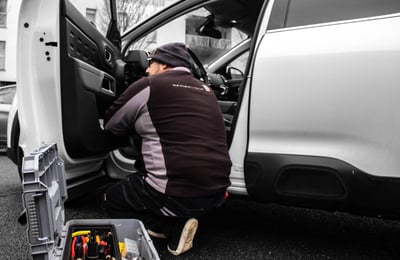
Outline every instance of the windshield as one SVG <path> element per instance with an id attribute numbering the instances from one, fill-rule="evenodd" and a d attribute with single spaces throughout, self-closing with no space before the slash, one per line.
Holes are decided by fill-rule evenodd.
<path id="1" fill-rule="evenodd" d="M 133 28 L 136 25 L 142 22 L 151 16 L 165 8 L 179 1 L 180 0 L 117 0 L 117 8 L 118 24 L 121 35 Z"/>
<path id="2" fill-rule="evenodd" d="M 151 16 L 165 8 L 181 0 L 116 0 L 118 25 L 121 35 L 133 28 L 136 25 L 142 22 Z M 80 12 L 102 35 L 106 35 L 109 23 L 111 19 L 110 2 L 109 0 L 69 0 Z"/>
<path id="3" fill-rule="evenodd" d="M 226 27 L 218 26 L 213 23 L 213 14 L 204 7 L 200 7 L 188 13 L 184 13 L 160 27 L 154 27 L 143 36 L 129 44 L 128 50 L 144 50 L 149 52 L 161 45 L 170 42 L 184 42 L 196 55 L 205 66 L 212 61 L 223 55 L 238 44 L 250 36 L 233 27 Z"/>

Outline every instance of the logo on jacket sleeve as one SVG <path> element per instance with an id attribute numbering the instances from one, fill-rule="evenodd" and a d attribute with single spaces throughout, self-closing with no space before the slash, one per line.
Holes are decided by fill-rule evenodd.
<path id="1" fill-rule="evenodd" d="M 200 86 L 202 87 L 197 87 L 189 85 L 179 84 L 173 83 L 172 86 L 174 87 L 185 88 L 198 90 L 210 92 L 211 91 L 210 87 L 204 84 Z"/>

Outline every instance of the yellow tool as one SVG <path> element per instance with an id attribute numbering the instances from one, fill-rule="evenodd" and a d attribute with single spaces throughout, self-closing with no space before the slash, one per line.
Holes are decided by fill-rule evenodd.
<path id="1" fill-rule="evenodd" d="M 81 231 L 77 231 L 72 233 L 72 237 L 74 237 L 84 235 L 88 235 L 90 234 L 90 230 L 79 230 Z"/>

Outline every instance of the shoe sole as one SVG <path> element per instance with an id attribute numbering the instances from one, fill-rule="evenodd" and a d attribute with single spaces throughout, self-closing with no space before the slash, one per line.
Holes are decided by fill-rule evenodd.
<path id="1" fill-rule="evenodd" d="M 169 252 L 174 255 L 179 255 L 191 249 L 193 245 L 193 240 L 195 236 L 198 226 L 198 220 L 193 218 L 191 218 L 186 222 L 180 237 L 180 239 L 176 250 L 172 250 L 169 246 L 167 247 Z"/>

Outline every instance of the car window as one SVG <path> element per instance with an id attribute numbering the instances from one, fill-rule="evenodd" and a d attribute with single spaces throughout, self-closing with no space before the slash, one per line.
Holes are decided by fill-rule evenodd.
<path id="1" fill-rule="evenodd" d="M 232 78 L 239 78 L 243 77 L 243 74 L 245 70 L 249 55 L 249 51 L 247 51 L 245 52 L 231 62 L 228 66 L 229 67 L 233 68 L 235 69 L 231 71 L 231 74 Z"/>
<path id="2" fill-rule="evenodd" d="M 400 1 L 396 0 L 298 0 L 294 1 L 284 0 L 275 1 L 275 3 L 271 14 L 271 18 L 268 29 L 275 29 L 307 25 L 330 22 L 353 19 L 363 18 L 391 14 L 400 12 Z"/>
<path id="3" fill-rule="evenodd" d="M 134 0 L 136 1 L 128 0 L 117 0 L 117 8 L 118 24 L 121 35 L 133 28 L 136 25 L 163 9 L 179 1 L 180 0 Z"/>
<path id="4" fill-rule="evenodd" d="M 69 0 L 79 11 L 83 15 L 101 34 L 105 36 L 111 19 L 111 13 L 109 4 L 109 0 Z"/>
<path id="5" fill-rule="evenodd" d="M 7 87 L 0 87 L 0 104 L 11 104 L 13 100 L 16 90 L 16 88 L 15 87 L 11 87 L 5 86 Z"/>
<path id="6" fill-rule="evenodd" d="M 118 27 L 121 35 L 132 28 L 139 23 L 163 9 L 180 0 L 134 0 L 136 1 L 128 0 L 116 0 Z M 89 22 L 93 24 L 103 35 L 106 35 L 108 26 L 110 22 L 111 18 L 110 3 L 109 5 L 110 0 L 69 0 Z"/>
<path id="7" fill-rule="evenodd" d="M 200 8 L 181 16 L 164 25 L 156 30 L 137 40 L 130 45 L 129 50 L 145 50 L 150 52 L 155 48 L 163 44 L 170 42 L 183 42 L 193 51 L 203 64 L 206 64 L 220 56 L 239 43 L 248 37 L 247 35 L 235 28 L 224 28 L 215 26 L 211 29 L 207 27 L 207 32 L 204 31 L 200 32 L 200 29 L 204 27 L 203 25 L 212 17 L 209 11 L 204 8 Z"/>

